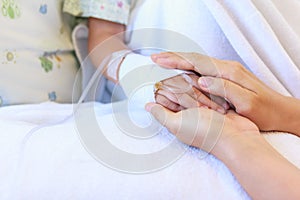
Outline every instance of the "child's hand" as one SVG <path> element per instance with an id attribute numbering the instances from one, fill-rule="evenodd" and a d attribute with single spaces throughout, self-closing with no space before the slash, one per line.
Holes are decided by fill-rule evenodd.
<path id="1" fill-rule="evenodd" d="M 173 111 L 177 112 L 187 108 L 203 107 L 207 107 L 217 111 L 224 114 L 229 107 L 226 101 L 222 98 L 214 96 L 200 90 L 200 88 L 197 83 L 198 83 L 199 76 L 191 73 L 184 73 L 161 81 L 155 84 L 155 99 L 157 103 L 162 105 Z"/>

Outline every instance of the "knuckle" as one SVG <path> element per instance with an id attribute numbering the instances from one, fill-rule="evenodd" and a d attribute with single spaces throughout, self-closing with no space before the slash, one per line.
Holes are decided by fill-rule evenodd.
<path id="1" fill-rule="evenodd" d="M 236 61 L 229 61 L 228 63 L 230 71 L 230 75 L 231 79 L 235 80 L 239 78 L 241 78 L 242 74 L 244 73 L 245 69 L 242 64 Z"/>
<path id="2" fill-rule="evenodd" d="M 237 77 L 240 75 L 241 71 L 241 70 L 240 66 L 236 63 L 232 63 L 231 68 L 231 70 L 232 76 Z"/>
<path id="3" fill-rule="evenodd" d="M 249 115 L 254 112 L 255 112 L 255 111 L 257 107 L 257 99 L 252 96 L 249 96 L 247 100 L 247 102 L 242 103 L 240 107 L 237 110 L 238 113 L 243 115 L 245 116 Z"/>
<path id="4" fill-rule="evenodd" d="M 219 81 L 222 82 L 218 85 L 223 85 L 221 86 L 225 89 L 223 90 L 227 90 L 229 87 L 229 82 L 225 80 Z"/>
<path id="5" fill-rule="evenodd" d="M 230 83 L 229 81 L 225 80 L 219 80 L 219 82 L 218 80 L 219 84 L 217 84 L 217 88 L 216 89 L 220 95 L 226 97 L 227 99 L 227 95 L 228 95 L 226 91 L 229 91 Z"/>
<path id="6" fill-rule="evenodd" d="M 175 94 L 174 94 L 177 101 L 178 102 L 182 101 L 180 100 L 185 98 L 183 98 L 185 94 L 183 93 L 177 93 Z"/>

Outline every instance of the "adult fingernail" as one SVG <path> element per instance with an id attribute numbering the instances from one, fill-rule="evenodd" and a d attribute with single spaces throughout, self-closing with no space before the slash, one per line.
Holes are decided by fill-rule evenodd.
<path id="1" fill-rule="evenodd" d="M 154 107 L 155 103 L 147 103 L 145 106 L 145 110 L 149 112 L 151 112 L 151 109 Z"/>
<path id="2" fill-rule="evenodd" d="M 151 57 L 154 61 L 155 60 L 158 58 L 158 54 L 152 54 Z"/>
<path id="3" fill-rule="evenodd" d="M 201 86 L 205 88 L 206 88 L 210 87 L 213 83 L 213 79 L 209 77 L 202 77 L 199 79 L 200 85 Z"/>
<path id="4" fill-rule="evenodd" d="M 155 54 L 151 54 L 152 59 L 153 58 L 156 58 L 158 56 Z"/>

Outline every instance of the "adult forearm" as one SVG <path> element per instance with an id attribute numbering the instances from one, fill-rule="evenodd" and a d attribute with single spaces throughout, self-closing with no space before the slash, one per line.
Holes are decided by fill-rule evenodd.
<path id="1" fill-rule="evenodd" d="M 225 142 L 222 143 L 222 147 L 214 151 L 216 156 L 223 161 L 251 197 L 255 199 L 300 199 L 300 170 L 289 162 L 283 157 L 260 135 L 242 133 L 243 135 L 230 138 Z"/>
<path id="2" fill-rule="evenodd" d="M 289 97 L 283 97 L 281 109 L 281 113 L 278 113 L 278 126 L 280 126 L 279 131 L 283 131 L 292 133 L 298 136 L 300 136 L 300 100 L 295 98 Z"/>

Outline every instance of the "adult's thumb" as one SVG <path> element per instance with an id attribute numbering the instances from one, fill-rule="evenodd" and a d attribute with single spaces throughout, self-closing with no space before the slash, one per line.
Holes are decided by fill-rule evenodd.
<path id="1" fill-rule="evenodd" d="M 154 103 L 147 103 L 145 107 L 146 110 L 151 113 L 156 120 L 161 124 L 170 130 L 174 129 L 175 127 L 174 128 L 175 123 L 173 122 L 177 121 L 174 119 L 175 115 L 175 113 L 169 110 L 161 105 Z"/>

